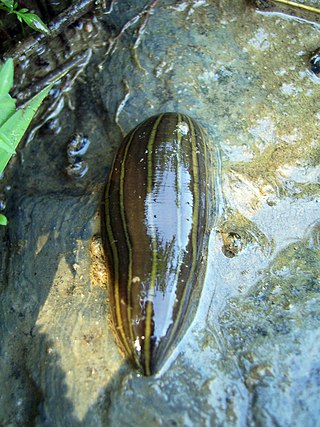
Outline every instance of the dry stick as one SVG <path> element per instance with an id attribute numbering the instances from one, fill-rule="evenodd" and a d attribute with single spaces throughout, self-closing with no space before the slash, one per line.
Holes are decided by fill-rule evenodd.
<path id="1" fill-rule="evenodd" d="M 78 0 L 67 9 L 60 14 L 48 25 L 49 29 L 49 35 L 39 34 L 35 36 L 30 36 L 21 42 L 4 54 L 3 59 L 12 58 L 15 60 L 23 60 L 31 55 L 39 46 L 43 40 L 53 38 L 62 32 L 66 28 L 88 12 L 95 4 L 95 0 Z"/>
<path id="2" fill-rule="evenodd" d="M 148 21 L 155 7 L 156 7 L 159 0 L 154 0 L 152 4 L 149 6 L 144 8 L 144 9 L 141 14 L 145 13 L 145 17 L 143 22 L 138 31 L 138 36 L 133 47 L 135 49 L 137 49 L 141 41 L 141 37 L 145 31 Z"/>
<path id="3" fill-rule="evenodd" d="M 141 13 L 141 17 L 145 14 L 143 21 L 141 25 L 138 30 L 138 35 L 132 49 L 133 55 L 133 59 L 135 63 L 139 70 L 141 70 L 144 74 L 148 74 L 146 70 L 141 64 L 138 57 L 137 52 L 137 50 L 139 46 L 140 45 L 141 39 L 146 29 L 150 16 L 153 12 L 159 0 L 154 0 L 150 6 L 146 6 Z"/>
<path id="4" fill-rule="evenodd" d="M 103 13 L 106 15 L 111 14 L 113 10 L 115 4 L 115 0 L 112 0 L 111 2 L 108 10 Z"/>
<path id="5" fill-rule="evenodd" d="M 283 0 L 272 0 L 275 2 L 280 3 L 291 6 L 299 8 L 312 12 L 320 14 L 320 9 L 309 6 L 302 4 L 296 3 L 291 1 Z"/>
<path id="6" fill-rule="evenodd" d="M 115 116 L 115 122 L 118 126 L 124 138 L 125 134 L 125 133 L 119 122 L 119 117 L 127 102 L 131 94 L 130 90 L 130 86 L 128 84 L 126 80 L 124 80 L 123 83 L 126 93 L 124 97 L 121 101 L 117 108 Z"/>
<path id="7" fill-rule="evenodd" d="M 38 124 L 33 128 L 31 130 L 28 137 L 25 141 L 25 145 L 28 145 L 29 143 L 34 137 L 37 131 L 49 120 L 54 118 L 58 116 L 64 106 L 64 96 L 72 87 L 79 74 L 84 70 L 90 59 L 92 54 L 92 50 L 88 49 L 87 51 L 83 52 L 73 59 L 63 65 L 57 73 L 49 75 L 44 79 L 40 83 L 40 85 L 45 84 L 45 82 L 49 83 L 59 78 L 59 73 L 61 78 L 67 75 L 66 80 L 62 85 L 60 92 L 58 96 L 50 105 L 47 110 L 44 118 L 40 120 Z M 72 75 L 67 72 L 76 67 L 79 69 Z M 70 104 L 69 109 L 74 110 L 74 108 L 70 108 Z"/>
<path id="8" fill-rule="evenodd" d="M 45 87 L 54 82 L 57 81 L 63 77 L 68 73 L 75 68 L 82 70 L 84 69 L 92 55 L 92 50 L 89 48 L 85 50 L 72 57 L 39 80 L 31 84 L 29 84 L 27 88 L 23 88 L 21 93 L 19 93 L 17 97 L 20 102 L 26 102 Z M 22 107 L 19 105 L 20 109 Z"/>
<path id="9" fill-rule="evenodd" d="M 99 69 L 102 69 L 103 64 L 105 63 L 107 59 L 110 54 L 112 55 L 116 49 L 117 43 L 120 39 L 126 30 L 131 27 L 135 24 L 145 15 L 146 17 L 139 30 L 138 31 L 138 36 L 136 41 L 132 49 L 136 49 L 140 43 L 141 36 L 145 29 L 148 20 L 150 16 L 157 4 L 159 0 L 154 0 L 151 4 L 144 7 L 141 12 L 136 15 L 125 23 L 116 36 L 110 37 L 108 41 L 109 45 L 105 54 L 105 59 L 98 65 Z"/>

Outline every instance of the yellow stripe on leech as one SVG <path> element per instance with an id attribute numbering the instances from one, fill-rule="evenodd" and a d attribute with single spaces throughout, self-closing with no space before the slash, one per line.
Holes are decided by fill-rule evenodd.
<path id="1" fill-rule="evenodd" d="M 120 178 L 120 213 L 127 246 L 129 259 L 128 266 L 127 296 L 127 313 L 129 330 L 131 345 L 134 346 L 134 339 L 131 318 L 132 305 L 131 300 L 132 271 L 132 248 L 129 236 L 128 229 L 125 216 L 124 197 L 124 191 L 125 169 L 125 165 L 128 153 L 130 147 L 136 132 L 132 132 L 132 133 L 126 145 L 123 158 L 122 160 Z"/>
<path id="2" fill-rule="evenodd" d="M 115 162 L 113 163 L 110 175 L 107 185 L 105 202 L 106 222 L 107 232 L 113 256 L 114 272 L 114 289 L 116 312 L 116 319 L 117 323 L 116 328 L 119 332 L 122 338 L 122 341 L 125 348 L 129 355 L 133 354 L 129 345 L 128 345 L 124 331 L 121 315 L 120 301 L 119 286 L 119 258 L 117 249 L 111 226 L 109 197 L 108 197 L 110 189 L 112 176 Z"/>
<path id="3" fill-rule="evenodd" d="M 152 309 L 152 293 L 155 287 L 157 272 L 157 243 L 155 229 L 153 221 L 152 207 L 153 173 L 152 169 L 153 165 L 152 159 L 153 157 L 153 147 L 158 127 L 163 116 L 162 113 L 157 119 L 152 129 L 147 148 L 148 175 L 147 176 L 147 199 L 149 215 L 148 220 L 153 222 L 148 223 L 149 230 L 151 234 L 152 246 L 152 264 L 150 285 L 148 295 L 148 300 L 146 305 L 145 334 L 144 344 L 145 364 L 145 371 L 146 375 L 151 375 L 150 364 L 150 347 L 151 331 Z"/>
<path id="4" fill-rule="evenodd" d="M 177 239 L 178 253 L 176 270 L 175 274 L 174 283 L 178 282 L 181 267 L 182 263 L 182 252 L 181 229 L 181 219 L 182 215 L 181 210 L 182 212 L 181 205 L 181 195 L 182 191 L 181 184 L 181 153 L 182 133 L 179 127 L 183 122 L 180 114 L 178 114 L 178 119 L 176 127 L 176 158 L 177 162 L 176 173 L 176 196 L 177 218 Z M 167 313 L 170 315 L 171 317 L 171 313 Z"/>
<path id="5" fill-rule="evenodd" d="M 192 129 L 192 153 L 193 169 L 194 189 L 193 187 L 194 193 L 194 206 L 193 215 L 192 238 L 192 244 L 193 252 L 192 263 L 192 267 L 188 279 L 188 285 L 194 273 L 196 267 L 197 259 L 197 239 L 198 233 L 199 211 L 199 202 L 200 198 L 199 191 L 199 167 L 197 157 L 197 148 L 195 136 L 194 127 L 190 119 L 189 121 L 190 125 Z M 183 304 L 185 297 L 185 292 L 183 297 Z"/>
<path id="6" fill-rule="evenodd" d="M 194 199 L 193 203 L 192 224 L 192 264 L 190 272 L 187 280 L 185 286 L 181 301 L 180 302 L 180 306 L 177 318 L 174 324 L 178 325 L 181 314 L 181 310 L 184 305 L 188 288 L 196 267 L 197 257 L 197 236 L 198 232 L 199 210 L 199 170 L 197 158 L 197 150 L 195 134 L 194 127 L 192 122 L 189 117 L 185 116 L 188 122 L 191 133 L 190 140 L 191 138 L 192 160 L 193 184 L 193 193 Z"/>
<path id="7" fill-rule="evenodd" d="M 202 128 L 200 128 L 200 132 L 202 140 L 203 152 L 204 159 L 205 177 L 206 177 L 205 184 L 206 189 L 205 187 L 206 196 L 205 201 L 206 199 L 206 215 L 205 217 L 208 224 L 209 224 L 209 217 L 211 213 L 210 210 L 210 206 L 209 208 L 208 203 L 211 207 L 211 203 L 209 204 L 209 197 L 213 197 L 209 193 L 209 188 L 212 192 L 213 188 L 212 185 L 209 185 L 210 176 L 209 175 L 208 167 L 209 163 L 211 166 L 211 162 L 208 163 L 207 144 L 207 140 L 206 140 L 204 132 Z M 206 228 L 205 232 L 209 231 Z"/>

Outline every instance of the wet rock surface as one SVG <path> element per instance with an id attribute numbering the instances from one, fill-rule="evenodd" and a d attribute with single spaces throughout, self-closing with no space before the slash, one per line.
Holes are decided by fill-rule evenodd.
<path id="1" fill-rule="evenodd" d="M 59 133 L 44 127 L 18 155 L 12 168 L 6 213 L 10 222 L 7 228 L 1 228 L 0 351 L 0 424 L 7 426 L 134 426 L 255 426 L 316 426 L 320 415 L 319 308 L 319 142 L 318 79 L 309 72 L 309 57 L 319 44 L 319 24 L 271 11 L 259 12 L 245 1 L 165 1 L 151 7 L 152 2 L 112 2 L 113 8 L 102 18 L 102 29 L 109 46 L 96 51 L 74 88 L 59 118 Z M 143 119 L 163 111 L 181 111 L 197 119 L 208 131 L 214 143 L 220 143 L 223 155 L 222 186 L 225 198 L 224 221 L 211 236 L 207 277 L 195 322 L 170 361 L 158 375 L 148 378 L 141 377 L 119 354 L 108 320 L 108 300 L 105 288 L 90 280 L 90 242 L 100 229 L 99 209 L 107 173 L 122 136 Z M 89 168 L 82 177 L 67 174 L 70 138 L 76 134 L 85 134 L 91 142 L 81 158 Z M 228 258 L 223 251 L 226 235 L 236 236 L 236 248 Z"/>

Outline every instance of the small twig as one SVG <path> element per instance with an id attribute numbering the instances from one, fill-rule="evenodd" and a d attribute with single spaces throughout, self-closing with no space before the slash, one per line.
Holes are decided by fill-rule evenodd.
<path id="1" fill-rule="evenodd" d="M 138 22 L 140 18 L 140 14 L 138 14 L 131 19 L 125 23 L 119 32 L 115 37 L 110 37 L 108 41 L 109 41 L 109 45 L 106 53 L 106 57 L 114 52 L 116 45 L 117 41 L 121 38 L 122 34 L 129 28 L 137 22 Z"/>
<path id="2" fill-rule="evenodd" d="M 124 137 L 125 135 L 125 133 L 121 126 L 119 122 L 119 117 L 127 102 L 131 94 L 129 85 L 128 84 L 126 80 L 124 80 L 123 83 L 125 90 L 126 93 L 124 97 L 121 101 L 117 108 L 115 116 L 115 121 L 118 126 L 120 129 L 120 130 Z"/>
<path id="3" fill-rule="evenodd" d="M 76 21 L 90 10 L 95 4 L 95 0 L 78 0 L 67 9 L 60 14 L 48 25 L 49 31 L 49 35 L 39 34 L 35 36 L 30 36 L 18 44 L 3 55 L 4 59 L 12 58 L 15 60 L 24 59 L 30 56 L 39 46 L 45 39 L 50 39 L 55 37 L 63 31 L 70 25 Z"/>
<path id="4" fill-rule="evenodd" d="M 152 4 L 141 12 L 141 17 L 144 12 L 145 16 L 145 17 L 138 31 L 138 36 L 133 47 L 135 49 L 137 49 L 141 41 L 141 37 L 144 33 L 149 19 L 151 15 L 159 0 L 154 0 Z"/>
<path id="5" fill-rule="evenodd" d="M 277 3 L 281 3 L 290 6 L 295 7 L 306 10 L 310 12 L 312 12 L 320 14 L 320 9 L 310 6 L 294 2 L 286 0 L 271 0 Z"/>
<path id="6" fill-rule="evenodd" d="M 92 49 L 88 49 L 81 52 L 64 63 L 56 68 L 41 79 L 26 88 L 23 88 L 21 93 L 17 97 L 18 100 L 21 101 L 27 100 L 31 98 L 45 87 L 54 82 L 58 80 L 75 68 L 78 68 L 81 72 L 85 67 L 88 63 L 92 53 Z"/>
<path id="7" fill-rule="evenodd" d="M 141 37 L 145 30 L 149 18 L 157 4 L 160 0 L 154 0 L 150 5 L 146 5 L 139 13 L 125 23 L 116 36 L 109 38 L 108 43 L 109 43 L 107 51 L 105 55 L 105 58 L 99 65 L 100 70 L 110 54 L 113 54 L 117 47 L 117 43 L 122 36 L 125 31 L 129 28 L 136 24 L 144 15 L 145 18 L 138 31 L 138 36 L 133 46 L 134 58 L 137 63 L 139 68 L 145 71 L 141 66 L 135 52 L 141 41 Z"/>
<path id="8" fill-rule="evenodd" d="M 138 35 L 132 49 L 133 58 L 134 62 L 140 71 L 141 70 L 144 74 L 148 74 L 148 73 L 144 67 L 142 66 L 140 62 L 137 54 L 137 50 L 141 42 L 142 37 L 146 29 L 150 16 L 151 15 L 159 0 L 154 0 L 152 4 L 149 6 L 145 7 L 143 11 L 141 13 L 141 17 L 145 14 L 143 21 L 138 30 Z"/>
<path id="9" fill-rule="evenodd" d="M 36 133 L 45 123 L 54 118 L 57 117 L 64 107 L 65 104 L 64 97 L 71 89 L 79 74 L 83 72 L 90 59 L 93 51 L 89 48 L 87 51 L 83 52 L 58 69 L 53 73 L 47 75 L 41 82 L 37 83 L 39 89 L 43 84 L 50 83 L 66 76 L 66 78 L 61 87 L 58 97 L 52 101 L 45 113 L 44 117 L 39 120 L 38 124 L 33 127 L 29 133 L 28 137 L 25 141 L 25 146 L 29 144 L 33 139 Z M 73 75 L 69 72 L 76 68 L 76 70 Z"/>
<path id="10" fill-rule="evenodd" d="M 113 10 L 116 0 L 111 0 L 111 2 L 108 10 L 104 12 L 105 15 L 110 14 Z"/>

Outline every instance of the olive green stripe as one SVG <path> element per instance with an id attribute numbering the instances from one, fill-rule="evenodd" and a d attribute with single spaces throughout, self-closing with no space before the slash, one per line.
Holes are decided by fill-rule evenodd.
<path id="1" fill-rule="evenodd" d="M 177 207 L 177 235 L 178 255 L 178 259 L 176 271 L 176 275 L 175 282 L 177 282 L 180 272 L 181 265 L 182 261 L 182 254 L 181 231 L 181 150 L 182 136 L 181 132 L 177 129 L 177 164 L 176 189 L 177 199 L 176 203 Z M 178 127 L 181 122 L 181 116 L 182 115 L 178 114 Z"/>
<path id="2" fill-rule="evenodd" d="M 191 142 L 192 156 L 193 186 L 193 190 L 194 198 L 192 220 L 193 220 L 192 229 L 192 264 L 191 268 L 182 297 L 176 323 L 178 325 L 180 318 L 182 314 L 181 312 L 185 302 L 188 289 L 189 285 L 194 273 L 196 267 L 197 259 L 197 238 L 198 234 L 199 212 L 199 202 L 200 198 L 199 189 L 199 166 L 197 158 L 197 149 L 195 131 L 192 121 L 188 116 L 184 116 L 187 120 L 189 124 L 191 131 Z"/>
<path id="3" fill-rule="evenodd" d="M 125 168 L 128 152 L 136 132 L 136 129 L 131 135 L 126 145 L 123 157 L 121 166 L 120 181 L 120 190 L 119 194 L 120 198 L 120 213 L 122 221 L 123 229 L 125 236 L 126 243 L 128 251 L 128 256 L 129 260 L 128 264 L 127 283 L 127 314 L 130 338 L 131 340 L 131 345 L 134 346 L 134 340 L 132 324 L 131 320 L 132 304 L 131 294 L 132 276 L 132 265 L 133 259 L 132 250 L 132 246 L 129 235 L 128 230 L 126 219 L 124 201 L 124 190 L 125 172 Z"/>
<path id="4" fill-rule="evenodd" d="M 182 310 L 184 306 L 185 301 L 187 297 L 187 292 L 192 278 L 195 271 L 197 259 L 197 239 L 199 216 L 199 167 L 197 159 L 197 153 L 196 140 L 194 128 L 192 121 L 188 116 L 183 116 L 183 120 L 186 120 L 191 130 L 190 142 L 191 142 L 192 155 L 193 187 L 193 192 L 194 198 L 192 218 L 193 218 L 192 231 L 191 241 L 192 245 L 192 264 L 190 272 L 185 285 L 181 300 L 179 303 L 179 307 L 177 315 L 172 330 L 170 334 L 170 338 L 166 344 L 164 350 L 162 350 L 162 355 L 166 354 L 168 348 L 171 344 L 175 337 L 182 315 Z"/>
<path id="5" fill-rule="evenodd" d="M 176 195 L 177 217 L 177 238 L 178 254 L 176 270 L 175 274 L 174 283 L 178 282 L 183 258 L 182 255 L 181 230 L 181 220 L 182 216 L 181 207 L 181 194 L 182 190 L 181 185 L 181 153 L 182 137 L 182 133 L 179 126 L 182 122 L 181 114 L 178 114 L 177 122 L 176 127 L 176 145 L 177 143 L 176 150 L 177 165 L 176 172 Z M 172 315 L 168 309 L 168 316 L 172 316 Z M 173 294 L 173 300 L 177 297 Z"/>
<path id="6" fill-rule="evenodd" d="M 203 148 L 204 161 L 205 173 L 206 181 L 205 179 L 206 186 L 205 184 L 206 199 L 205 197 L 206 203 L 206 221 L 208 224 L 210 212 L 210 208 L 208 207 L 209 197 L 209 190 L 213 191 L 212 190 L 213 188 L 212 184 L 209 184 L 211 179 L 209 175 L 209 171 L 207 165 L 212 165 L 211 161 L 209 162 L 208 163 L 207 146 L 207 140 L 203 130 L 201 126 L 200 128 L 200 132 L 202 140 Z"/>
<path id="7" fill-rule="evenodd" d="M 127 342 L 122 321 L 121 314 L 120 302 L 119 285 L 119 257 L 116 244 L 112 230 L 111 223 L 110 210 L 109 195 L 112 177 L 116 160 L 115 158 L 109 177 L 107 185 L 105 202 L 106 212 L 106 220 L 107 232 L 113 256 L 114 276 L 114 291 L 115 299 L 116 319 L 117 323 L 116 327 L 120 334 L 121 335 L 123 344 L 127 351 L 129 355 L 133 354 Z"/>
<path id="8" fill-rule="evenodd" d="M 151 330 L 152 310 L 152 305 L 151 294 L 155 287 L 157 272 L 157 243 L 154 222 L 148 225 L 151 233 L 152 245 L 152 261 L 151 278 L 148 298 L 146 310 L 145 331 L 145 342 L 144 346 L 145 362 L 145 372 L 147 376 L 151 374 L 150 360 L 151 362 L 150 351 Z M 148 207 L 150 210 L 150 217 L 153 222 L 152 207 L 152 201 L 153 161 L 153 147 L 158 127 L 162 119 L 163 115 L 162 113 L 157 119 L 152 129 L 147 148 L 147 161 L 148 165 L 147 188 L 147 197 Z"/>

